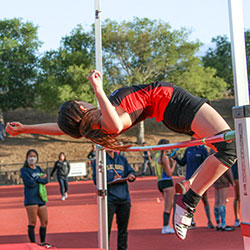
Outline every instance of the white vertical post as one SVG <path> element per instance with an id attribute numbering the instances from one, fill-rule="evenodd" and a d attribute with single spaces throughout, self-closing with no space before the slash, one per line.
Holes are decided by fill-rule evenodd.
<path id="1" fill-rule="evenodd" d="M 97 145 L 96 150 L 96 178 L 98 194 L 98 247 L 104 249 L 108 249 L 109 244 L 108 243 L 108 233 L 107 200 L 107 189 L 106 166 L 106 154 L 104 150 L 100 150 Z M 101 19 L 101 5 L 100 0 L 95 0 L 95 47 L 96 65 L 96 69 L 102 73 L 102 52 Z"/>
<path id="2" fill-rule="evenodd" d="M 250 165 L 249 167 L 250 159 L 250 119 L 249 90 L 246 58 L 245 41 L 244 34 L 243 15 L 242 0 L 228 0 L 230 24 L 230 28 L 232 51 L 232 56 L 234 79 L 235 101 L 236 105 L 233 109 L 233 113 L 235 120 L 236 139 L 238 162 L 238 167 L 240 186 L 241 206 L 242 216 L 241 229 L 244 241 L 244 250 L 250 250 Z"/>
<path id="3" fill-rule="evenodd" d="M 231 37 L 232 62 L 233 67 L 234 83 L 235 101 L 235 105 L 238 106 L 249 104 L 249 93 L 248 80 L 247 71 L 246 56 L 245 43 L 244 30 L 243 17 L 242 4 L 242 0 L 228 0 L 229 4 L 230 31 Z"/>
<path id="4" fill-rule="evenodd" d="M 100 150 L 97 146 L 96 155 L 96 183 L 98 195 L 97 197 L 98 213 L 98 248 L 109 250 L 108 237 L 108 219 L 107 214 L 108 216 L 107 209 L 107 186 L 106 165 L 106 159 L 105 150 Z"/>

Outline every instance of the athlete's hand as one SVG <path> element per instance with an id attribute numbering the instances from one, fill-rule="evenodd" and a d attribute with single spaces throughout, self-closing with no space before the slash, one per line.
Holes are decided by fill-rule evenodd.
<path id="1" fill-rule="evenodd" d="M 19 122 L 8 122 L 6 126 L 5 131 L 9 134 L 13 136 L 15 136 L 24 132 L 24 128 L 23 124 L 22 124 Z"/>
<path id="2" fill-rule="evenodd" d="M 121 176 L 119 175 L 115 175 L 114 178 L 115 179 L 121 178 Z"/>
<path id="3" fill-rule="evenodd" d="M 173 164 L 176 163 L 176 160 L 175 160 L 171 157 L 169 158 L 171 163 Z"/>
<path id="4" fill-rule="evenodd" d="M 89 80 L 93 88 L 95 89 L 99 87 L 101 87 L 102 83 L 101 77 L 102 79 L 102 77 L 100 72 L 96 70 L 92 70 L 88 77 Z"/>
<path id="5" fill-rule="evenodd" d="M 133 181 L 137 178 L 132 174 L 129 174 L 128 177 L 128 181 L 132 182 Z"/>
<path id="6" fill-rule="evenodd" d="M 47 178 L 47 174 L 45 173 L 40 177 L 43 179 Z"/>

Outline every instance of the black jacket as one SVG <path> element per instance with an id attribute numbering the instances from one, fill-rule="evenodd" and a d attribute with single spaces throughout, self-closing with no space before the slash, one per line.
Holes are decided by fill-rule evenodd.
<path id="1" fill-rule="evenodd" d="M 70 171 L 70 165 L 68 161 L 62 161 L 64 162 L 57 160 L 59 161 L 56 161 L 52 170 L 51 175 L 52 177 L 55 171 L 57 171 L 57 177 L 62 178 L 60 179 L 65 179 L 68 175 Z"/>

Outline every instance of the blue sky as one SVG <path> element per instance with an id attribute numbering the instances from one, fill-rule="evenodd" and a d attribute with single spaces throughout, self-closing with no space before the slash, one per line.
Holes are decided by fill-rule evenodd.
<path id="1" fill-rule="evenodd" d="M 221 34 L 229 36 L 228 0 L 136 0 L 101 0 L 102 12 L 102 19 L 108 18 L 119 21 L 126 20 L 132 20 L 133 17 L 146 17 L 152 19 L 160 19 L 169 23 L 173 29 L 178 29 L 183 26 L 191 29 L 192 33 L 190 37 L 191 40 L 199 40 L 207 46 L 211 43 L 211 38 Z M 19 17 L 26 21 L 30 21 L 39 27 L 38 32 L 39 39 L 43 42 L 41 52 L 51 49 L 56 49 L 59 47 L 61 38 L 68 34 L 80 23 L 84 28 L 89 29 L 90 25 L 94 23 L 94 0 L 45 0 L 41 1 L 29 0 L 9 0 L 1 2 L 0 15 L 0 19 Z M 250 30 L 250 0 L 242 0 L 244 16 L 244 27 Z"/>

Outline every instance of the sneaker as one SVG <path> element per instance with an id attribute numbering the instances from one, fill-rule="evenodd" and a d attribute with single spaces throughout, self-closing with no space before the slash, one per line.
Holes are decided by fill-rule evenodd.
<path id="1" fill-rule="evenodd" d="M 161 229 L 161 234 L 171 234 L 175 233 L 174 229 L 169 226 L 171 225 L 166 225 L 168 226 L 163 226 L 162 231 Z"/>
<path id="2" fill-rule="evenodd" d="M 68 195 L 66 191 L 64 195 L 66 199 L 67 197 L 68 199 Z"/>
<path id="3" fill-rule="evenodd" d="M 63 196 L 62 195 L 61 200 L 65 200 L 65 196 Z"/>
<path id="4" fill-rule="evenodd" d="M 221 231 L 233 231 L 236 229 L 234 227 L 226 226 L 222 227 L 221 226 Z"/>
<path id="5" fill-rule="evenodd" d="M 46 249 L 55 248 L 53 246 L 48 243 L 41 243 L 40 246 L 44 247 Z"/>
<path id="6" fill-rule="evenodd" d="M 217 225 L 216 227 L 216 231 L 221 231 L 221 227 L 222 229 L 221 225 Z"/>
<path id="7" fill-rule="evenodd" d="M 195 229 L 196 228 L 196 224 L 193 220 L 191 223 L 191 227 L 190 225 L 189 229 Z"/>
<path id="8" fill-rule="evenodd" d="M 240 227 L 240 222 L 237 218 L 234 223 L 234 227 Z"/>
<path id="9" fill-rule="evenodd" d="M 182 181 L 178 183 L 175 184 L 175 192 L 178 194 L 185 194 L 190 187 L 190 183 L 189 180 L 186 180 Z"/>
<path id="10" fill-rule="evenodd" d="M 213 229 L 214 227 L 214 226 L 211 221 L 209 222 L 208 223 L 208 227 L 209 229 Z"/>
<path id="11" fill-rule="evenodd" d="M 195 211 L 195 209 L 190 207 L 184 203 L 183 204 L 182 198 L 183 200 L 183 194 L 177 194 L 174 196 L 173 215 L 173 221 L 174 229 L 176 234 L 179 239 L 183 240 L 186 238 L 187 230 L 191 224 L 192 220 L 193 214 Z"/>

